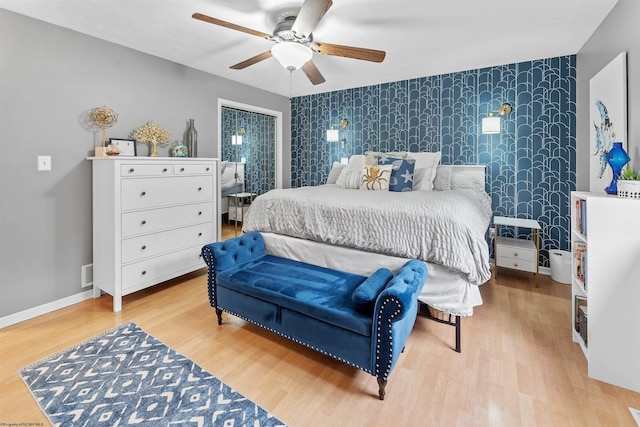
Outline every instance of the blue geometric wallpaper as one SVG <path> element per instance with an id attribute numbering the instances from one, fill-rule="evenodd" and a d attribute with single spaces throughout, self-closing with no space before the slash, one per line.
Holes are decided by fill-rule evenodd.
<path id="1" fill-rule="evenodd" d="M 361 154 L 367 151 L 442 151 L 441 164 L 487 164 L 486 189 L 492 199 L 494 215 L 537 219 L 542 224 L 541 265 L 548 266 L 548 249 L 569 250 L 570 210 L 570 193 L 576 185 L 576 58 L 572 55 L 440 75 L 293 98 L 291 105 L 292 162 L 291 187 L 321 184 L 325 182 L 332 163 L 352 154 Z M 503 116 L 502 134 L 485 135 L 481 134 L 481 119 L 506 102 L 514 108 L 510 115 Z M 326 129 L 345 118 L 348 122 L 346 129 L 338 128 L 345 145 L 326 142 Z M 518 237 L 529 237 L 530 229 L 518 229 Z M 505 235 L 513 235 L 514 231 L 502 226 Z"/>

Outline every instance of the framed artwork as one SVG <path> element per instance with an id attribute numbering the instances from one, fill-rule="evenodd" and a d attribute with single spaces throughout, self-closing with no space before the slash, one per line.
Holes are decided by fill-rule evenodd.
<path id="1" fill-rule="evenodd" d="M 137 156 L 136 141 L 134 140 L 126 139 L 110 138 L 109 140 L 110 144 L 113 144 L 117 146 L 120 152 L 120 156 Z"/>
<path id="2" fill-rule="evenodd" d="M 622 142 L 623 147 L 627 152 L 627 81 L 626 52 L 622 52 L 591 79 L 589 87 L 590 119 L 590 142 L 589 147 L 590 153 L 590 192 L 603 192 L 612 179 L 612 172 L 605 159 L 606 155 L 613 146 L 613 142 Z"/>

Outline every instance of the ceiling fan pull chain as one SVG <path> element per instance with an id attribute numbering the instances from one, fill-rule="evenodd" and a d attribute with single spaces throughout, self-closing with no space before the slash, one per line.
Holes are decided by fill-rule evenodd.
<path id="1" fill-rule="evenodd" d="M 290 100 L 292 99 L 292 79 L 293 69 L 288 70 L 290 71 Z"/>

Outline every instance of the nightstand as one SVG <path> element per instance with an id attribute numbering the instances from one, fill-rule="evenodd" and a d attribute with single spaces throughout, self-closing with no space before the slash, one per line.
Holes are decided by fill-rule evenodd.
<path id="1" fill-rule="evenodd" d="M 250 203 L 256 195 L 255 193 L 241 192 L 241 193 L 228 194 L 228 225 L 230 225 L 232 220 L 237 224 L 237 222 L 244 222 L 244 216 L 248 209 L 248 206 L 245 206 L 245 200 L 248 199 Z"/>
<path id="2" fill-rule="evenodd" d="M 540 233 L 541 227 L 538 221 L 529 219 L 503 217 L 499 216 L 494 218 L 494 244 L 495 276 L 497 280 L 497 268 L 501 267 L 534 273 L 536 276 L 536 287 L 539 287 L 539 265 Z M 507 226 L 532 229 L 532 239 L 530 240 L 505 237 L 499 235 L 499 226 Z"/>

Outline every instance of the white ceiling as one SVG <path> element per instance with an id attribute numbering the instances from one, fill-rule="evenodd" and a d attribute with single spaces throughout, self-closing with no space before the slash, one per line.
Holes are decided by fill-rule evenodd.
<path id="1" fill-rule="evenodd" d="M 0 7 L 239 82 L 286 96 L 297 96 L 446 73 L 577 53 L 619 0 L 336 0 L 313 32 L 314 41 L 382 50 L 387 52 L 384 62 L 378 63 L 314 54 L 313 61 L 326 79 L 325 83 L 313 87 L 300 69 L 291 75 L 273 57 L 242 70 L 233 70 L 228 67 L 270 49 L 274 42 L 193 19 L 191 15 L 197 12 L 270 34 L 278 17 L 299 10 L 303 0 L 0 0 Z"/>

